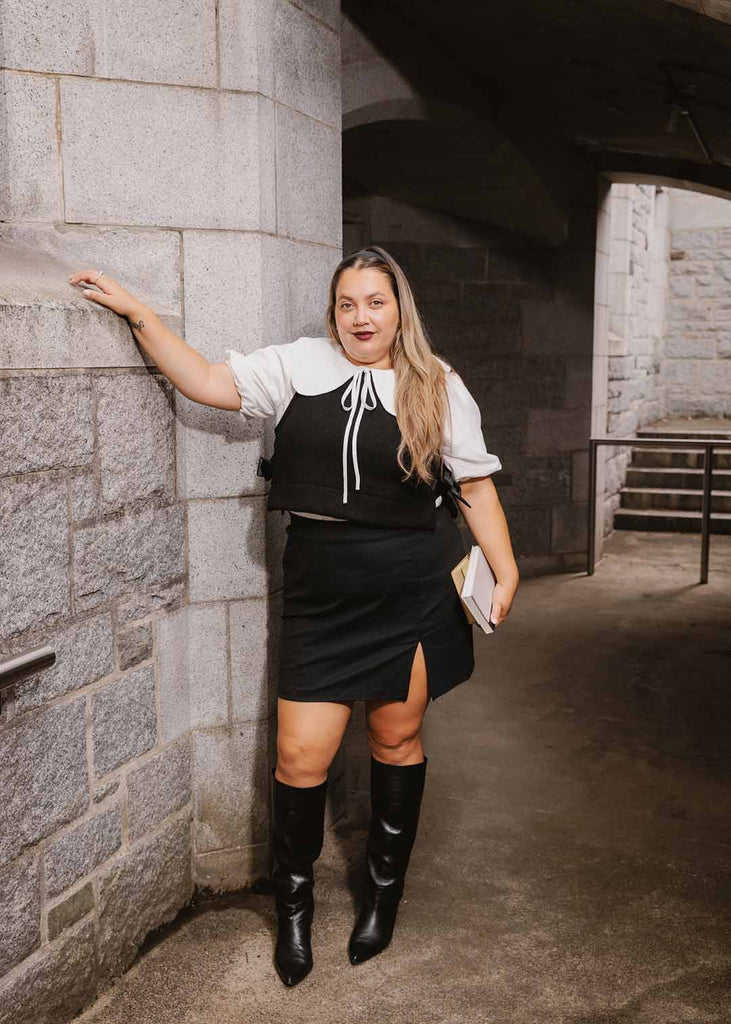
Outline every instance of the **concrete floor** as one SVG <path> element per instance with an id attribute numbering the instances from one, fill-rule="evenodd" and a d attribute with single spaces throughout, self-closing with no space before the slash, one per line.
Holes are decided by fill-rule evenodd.
<path id="1" fill-rule="evenodd" d="M 699 536 L 615 532 L 593 577 L 581 573 L 524 579 L 507 623 L 493 636 L 477 635 L 478 672 L 428 709 L 424 748 L 430 759 L 421 824 L 392 945 L 377 958 L 353 968 L 345 950 L 355 911 L 345 868 L 360 859 L 365 833 L 343 826 L 329 838 L 317 868 L 317 910 L 313 930 L 314 970 L 300 985 L 287 990 L 272 967 L 274 917 L 272 897 L 254 894 L 190 920 L 149 951 L 81 1020 L 86 1024 L 170 1024 L 301 1024 L 666 1024 L 731 1022 L 731 891 L 731 759 L 728 742 L 731 695 L 731 537 L 712 537 L 710 583 L 698 585 Z"/>

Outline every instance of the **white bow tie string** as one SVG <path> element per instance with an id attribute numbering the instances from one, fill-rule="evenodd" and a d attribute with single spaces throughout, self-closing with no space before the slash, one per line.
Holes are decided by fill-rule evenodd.
<path id="1" fill-rule="evenodd" d="M 360 476 L 357 453 L 357 437 L 363 413 L 366 409 L 370 410 L 375 409 L 377 403 L 373 383 L 373 373 L 366 368 L 359 368 L 353 376 L 341 399 L 341 404 L 343 409 L 350 412 L 343 439 L 342 459 L 343 475 L 343 504 L 348 502 L 348 482 L 347 459 L 348 436 L 353 425 L 352 442 L 352 456 L 355 478 L 355 489 L 360 490 Z"/>

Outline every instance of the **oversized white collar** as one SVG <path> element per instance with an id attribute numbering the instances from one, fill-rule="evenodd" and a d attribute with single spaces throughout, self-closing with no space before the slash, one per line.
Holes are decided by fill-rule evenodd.
<path id="1" fill-rule="evenodd" d="M 356 490 L 360 490 L 360 477 L 357 449 L 357 438 L 364 412 L 376 408 L 376 393 L 386 411 L 395 417 L 395 370 L 354 365 L 329 337 L 302 337 L 295 342 L 292 349 L 291 382 L 295 392 L 310 396 L 323 394 L 338 388 L 348 380 L 352 380 L 341 399 L 342 408 L 350 413 L 343 435 L 342 458 L 343 504 L 348 503 L 348 458 L 349 440 Z M 447 363 L 439 359 L 446 370 L 450 369 Z"/>
<path id="2" fill-rule="evenodd" d="M 318 395 L 337 389 L 350 378 L 357 378 L 360 386 L 360 378 L 370 378 L 366 383 L 369 389 L 374 388 L 382 405 L 391 415 L 395 416 L 395 370 L 356 366 L 343 353 L 341 348 L 328 337 L 301 337 L 295 343 L 292 350 L 292 387 L 298 392 L 305 395 Z M 445 370 L 450 370 L 449 364 L 440 359 Z"/>

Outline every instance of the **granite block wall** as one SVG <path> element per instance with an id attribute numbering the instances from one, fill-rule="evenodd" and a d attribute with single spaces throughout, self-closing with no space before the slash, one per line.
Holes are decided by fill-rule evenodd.
<path id="1" fill-rule="evenodd" d="M 728 212 L 724 209 L 719 212 L 717 204 L 731 205 L 730 201 L 718 200 L 711 207 L 706 196 L 697 196 L 705 215 L 698 217 L 706 226 L 682 227 L 684 218 L 677 213 L 670 234 L 669 289 L 667 308 L 666 345 L 661 371 L 665 389 L 667 414 L 673 416 L 731 418 L 731 229 Z"/>
<path id="2" fill-rule="evenodd" d="M 14 683 L 0 698 L 0 892 L 0 1024 L 64 1024 L 131 964 L 146 933 L 174 917 L 198 887 L 231 891 L 269 872 L 270 767 L 275 756 L 276 688 L 284 516 L 265 513 L 265 482 L 255 474 L 258 455 L 270 450 L 273 425 L 195 404 L 177 392 L 136 342 L 127 321 L 84 298 L 66 282 L 72 270 L 102 269 L 155 309 L 174 332 L 215 363 L 229 347 L 245 351 L 323 331 L 327 282 L 342 253 L 341 216 L 339 6 L 335 0 L 202 0 L 170 11 L 136 3 L 94 11 L 72 2 L 2 6 L 0 109 L 0 658 L 44 643 L 56 650 L 56 664 Z M 328 822 L 343 811 L 342 763 L 337 762 Z"/>
<path id="3" fill-rule="evenodd" d="M 631 436 L 640 428 L 666 416 L 666 390 L 662 370 L 665 346 L 669 240 L 669 188 L 652 184 L 613 183 L 607 197 L 610 236 L 607 275 L 608 297 L 606 403 L 606 423 L 599 425 L 599 436 Z M 603 514 L 599 527 L 602 535 L 607 536 L 613 528 L 613 513 L 620 503 L 619 489 L 623 485 L 632 450 L 627 446 L 608 446 L 604 452 Z"/>

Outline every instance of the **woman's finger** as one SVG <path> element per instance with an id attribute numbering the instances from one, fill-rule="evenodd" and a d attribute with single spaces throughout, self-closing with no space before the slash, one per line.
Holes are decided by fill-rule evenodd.
<path id="1" fill-rule="evenodd" d="M 114 288 L 116 284 L 114 280 L 104 273 L 100 275 L 98 270 L 90 269 L 73 274 L 69 278 L 69 284 L 76 285 L 86 283 L 93 284 L 102 291 L 109 294 Z"/>
<path id="2" fill-rule="evenodd" d="M 81 294 L 85 297 L 92 300 L 101 305 L 109 306 L 111 302 L 111 297 L 107 295 L 103 292 L 92 289 L 84 289 Z"/>

